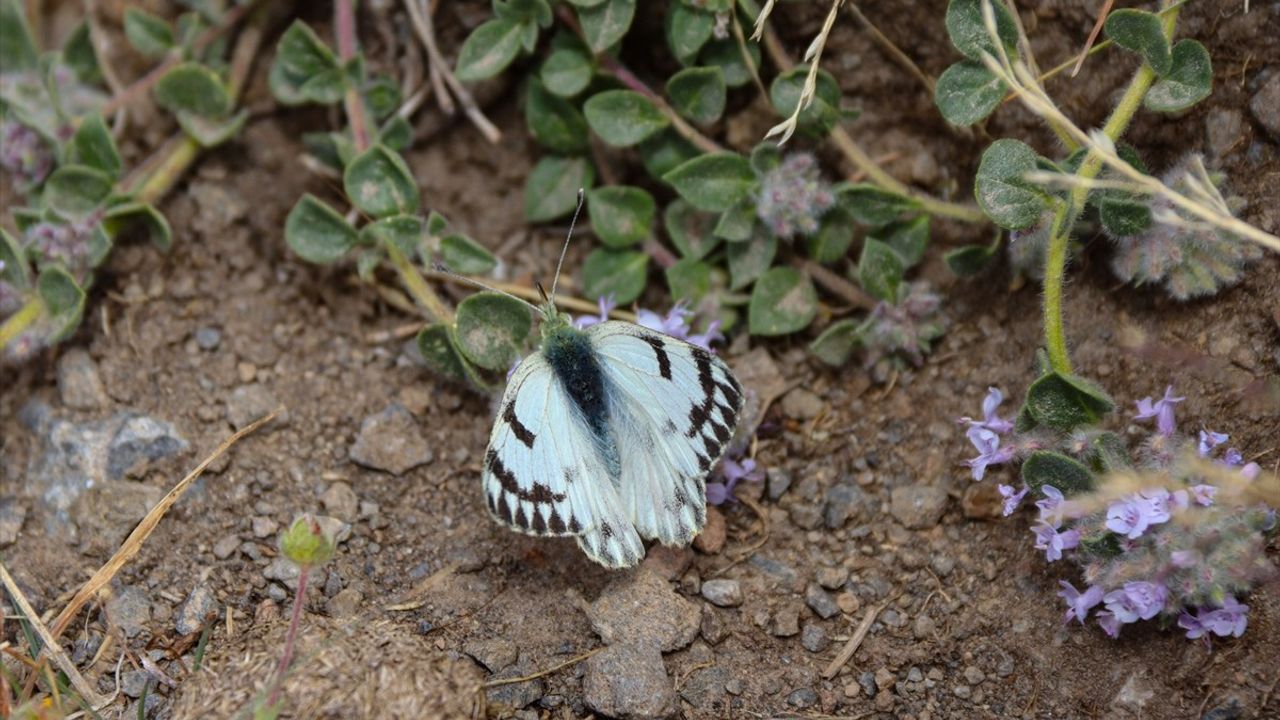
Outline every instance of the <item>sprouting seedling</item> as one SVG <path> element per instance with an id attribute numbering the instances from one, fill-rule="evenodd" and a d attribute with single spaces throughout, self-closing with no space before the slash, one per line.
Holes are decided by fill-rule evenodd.
<path id="1" fill-rule="evenodd" d="M 292 662 L 310 571 L 328 562 L 336 551 L 336 542 L 332 535 L 326 531 L 315 517 L 308 513 L 296 518 L 290 526 L 281 536 L 279 545 L 282 554 L 299 568 L 299 573 L 289 628 L 286 635 L 284 648 L 264 710 L 274 716 L 285 676 Z"/>

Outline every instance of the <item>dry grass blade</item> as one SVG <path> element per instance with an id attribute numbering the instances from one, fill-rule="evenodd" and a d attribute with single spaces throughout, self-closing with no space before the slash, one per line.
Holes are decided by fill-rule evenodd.
<path id="1" fill-rule="evenodd" d="M 822 673 L 824 679 L 832 679 L 855 653 L 878 615 L 897 597 L 895 597 L 869 609 L 855 632 L 838 654 Z"/>
<path id="2" fill-rule="evenodd" d="M 81 674 L 57 642 L 55 636 L 40 619 L 4 565 L 0 562 L 0 578 L 7 592 L 36 632 L 44 645 L 43 651 L 49 656 L 62 672 L 66 674 L 73 687 L 85 701 L 95 708 L 106 704 L 109 700 L 98 693 Z"/>
<path id="3" fill-rule="evenodd" d="M 1099 11 L 1097 19 L 1079 56 L 1070 74 L 1070 77 L 1076 77 L 1094 45 L 1099 34 L 1102 29 L 1106 19 L 1111 10 L 1114 0 L 1105 0 L 1103 7 Z"/>
<path id="4" fill-rule="evenodd" d="M 819 67 L 824 48 L 844 0 L 833 0 L 830 10 L 819 33 L 814 38 L 804 55 L 804 59 L 809 65 L 804 84 L 795 109 L 790 117 L 768 130 L 765 135 L 765 139 L 781 134 L 778 145 L 785 144 L 797 129 L 801 112 L 811 104 L 816 94 L 816 87 Z"/>
<path id="5" fill-rule="evenodd" d="M 59 615 L 53 624 L 52 638 L 58 638 L 82 607 L 135 555 L 166 513 L 181 497 L 192 483 L 215 460 L 241 439 L 275 418 L 280 410 L 275 410 L 237 432 L 221 443 L 210 455 L 169 491 L 142 519 L 111 558 L 85 583 Z M 46 643 L 55 646 L 51 640 Z"/>
<path id="6" fill-rule="evenodd" d="M 525 676 L 488 681 L 481 685 L 481 689 L 525 682 L 540 678 L 587 659 L 604 650 L 604 647 L 599 647 L 558 664 L 550 668 Z"/>

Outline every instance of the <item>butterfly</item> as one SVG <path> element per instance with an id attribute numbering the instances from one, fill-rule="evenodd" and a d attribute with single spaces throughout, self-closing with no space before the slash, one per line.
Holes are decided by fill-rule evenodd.
<path id="1" fill-rule="evenodd" d="M 627 321 L 606 321 L 580 330 L 554 305 L 554 288 L 540 309 L 542 342 L 538 350 L 521 361 L 510 378 L 495 419 L 481 469 L 487 508 L 495 519 L 522 533 L 539 536 L 572 536 L 592 560 L 611 569 L 636 565 L 646 555 L 642 540 L 656 540 L 664 545 L 685 546 L 702 530 L 706 520 L 706 478 L 725 451 L 735 431 L 743 403 L 743 390 L 726 364 L 709 350 Z"/>

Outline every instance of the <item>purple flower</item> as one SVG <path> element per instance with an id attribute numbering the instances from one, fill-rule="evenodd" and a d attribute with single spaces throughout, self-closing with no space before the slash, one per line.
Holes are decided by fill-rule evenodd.
<path id="1" fill-rule="evenodd" d="M 598 298 L 599 316 L 585 315 L 574 319 L 573 324 L 574 327 L 581 330 L 602 322 L 608 321 L 610 312 L 617 306 L 612 295 Z"/>
<path id="2" fill-rule="evenodd" d="M 1006 433 L 1013 429 L 1013 423 L 998 416 L 997 409 L 1004 399 L 1000 390 L 995 387 L 989 387 L 988 392 L 983 401 L 983 420 L 978 421 L 966 416 L 961 418 L 959 422 L 967 424 L 971 427 L 983 427 L 1000 434 Z"/>
<path id="3" fill-rule="evenodd" d="M 1198 452 L 1200 457 L 1207 457 L 1215 447 L 1228 440 L 1229 436 L 1225 434 L 1202 429 L 1199 433 Z"/>
<path id="4" fill-rule="evenodd" d="M 1046 561 L 1051 562 L 1061 559 L 1063 551 L 1075 548 L 1079 545 L 1080 534 L 1078 530 L 1072 529 L 1061 533 L 1054 526 L 1047 523 L 1040 523 L 1032 528 L 1037 538 L 1034 547 L 1046 551 Z"/>
<path id="5" fill-rule="evenodd" d="M 1178 618 L 1178 625 L 1187 631 L 1186 636 L 1190 639 L 1197 639 L 1210 633 L 1223 637 L 1240 637 L 1247 627 L 1247 614 L 1250 607 L 1239 603 L 1233 596 L 1226 596 L 1222 608 L 1211 610 L 1200 608 L 1195 616 L 1185 612 Z"/>
<path id="6" fill-rule="evenodd" d="M 1170 510 L 1171 496 L 1169 492 L 1162 488 L 1142 490 L 1139 496 L 1146 502 L 1148 509 L 1148 518 L 1149 524 L 1156 524 L 1167 522 L 1170 518 Z"/>
<path id="7" fill-rule="evenodd" d="M 1261 471 L 1260 465 L 1255 462 L 1250 462 L 1242 467 L 1240 471 L 1241 473 L 1247 480 L 1251 481 L 1257 478 Z"/>
<path id="8" fill-rule="evenodd" d="M 1209 506 L 1213 504 L 1214 498 L 1218 489 L 1212 485 L 1202 484 L 1191 487 L 1190 491 L 1196 502 L 1202 506 Z"/>
<path id="9" fill-rule="evenodd" d="M 1129 539 L 1135 539 L 1143 535 L 1150 525 L 1166 522 L 1170 519 L 1169 509 L 1170 495 L 1166 489 L 1147 490 L 1113 503 L 1108 507 L 1106 515 L 1106 527 L 1113 532 L 1123 535 Z"/>
<path id="10" fill-rule="evenodd" d="M 1236 448 L 1230 448 L 1225 452 L 1222 462 L 1229 466 L 1239 466 L 1243 464 L 1243 457 L 1241 452 Z"/>
<path id="11" fill-rule="evenodd" d="M 1045 497 L 1035 503 L 1039 511 L 1040 520 L 1057 528 L 1062 522 L 1066 504 L 1064 496 L 1056 487 L 1047 484 L 1041 486 L 1040 491 Z"/>
<path id="12" fill-rule="evenodd" d="M 715 505 L 723 504 L 732 498 L 733 489 L 739 481 L 744 480 L 751 482 L 757 482 L 762 478 L 763 474 L 762 470 L 753 459 L 748 458 L 738 461 L 726 456 L 718 467 L 718 472 L 723 478 L 724 482 L 707 482 L 706 487 L 706 497 L 708 504 Z"/>
<path id="13" fill-rule="evenodd" d="M 1022 490 L 1016 491 L 1012 486 L 1000 484 L 998 490 L 1004 499 L 1003 504 L 1003 516 L 1006 517 L 1014 513 L 1021 503 L 1029 488 L 1024 486 Z"/>
<path id="14" fill-rule="evenodd" d="M 1186 637 L 1189 639 L 1197 639 L 1204 636 L 1208 629 L 1203 625 L 1197 617 L 1193 616 L 1187 612 L 1183 612 L 1178 618 L 1177 625 L 1186 630 Z"/>
<path id="15" fill-rule="evenodd" d="M 1074 618 L 1083 624 L 1086 619 L 1091 608 L 1099 604 L 1103 598 L 1103 589 L 1099 586 L 1090 586 L 1084 593 L 1080 593 L 1069 581 L 1059 581 L 1063 589 L 1056 594 L 1067 602 L 1068 608 L 1064 617 L 1064 623 L 1069 623 Z"/>
<path id="16" fill-rule="evenodd" d="M 1098 623 L 1109 637 L 1113 639 L 1118 637 L 1122 622 L 1111 612 L 1105 610 L 1097 612 L 1097 619 Z"/>
<path id="17" fill-rule="evenodd" d="M 974 480 L 979 481 L 983 479 L 986 469 L 990 465 L 1004 464 L 1014 458 L 1014 451 L 1012 447 L 1001 448 L 999 435 L 985 427 L 975 426 L 969 429 L 966 434 L 970 441 L 980 453 L 978 457 L 966 461 L 966 465 L 971 468 Z"/>
<path id="18" fill-rule="evenodd" d="M 1172 435 L 1175 430 L 1174 406 L 1185 399 L 1185 397 L 1173 397 L 1172 385 L 1168 386 L 1162 399 L 1153 403 L 1151 396 L 1137 401 L 1138 414 L 1134 418 L 1140 420 L 1155 417 L 1157 421 L 1157 428 L 1159 433 L 1167 437 Z"/>
<path id="19" fill-rule="evenodd" d="M 694 313 L 688 309 L 686 303 L 681 300 L 664 317 L 655 312 L 643 309 L 637 311 L 637 323 L 645 327 L 681 339 L 711 351 L 710 342 L 723 340 L 723 336 L 718 330 L 720 323 L 718 319 L 709 323 L 706 333 L 692 334 L 690 320 Z"/>
<path id="20" fill-rule="evenodd" d="M 1140 581 L 1132 581 L 1124 584 L 1122 588 L 1106 594 L 1103 599 L 1108 610 L 1122 623 L 1136 622 L 1138 619 L 1147 620 L 1156 616 L 1163 608 L 1168 595 L 1168 590 L 1163 584 Z"/>

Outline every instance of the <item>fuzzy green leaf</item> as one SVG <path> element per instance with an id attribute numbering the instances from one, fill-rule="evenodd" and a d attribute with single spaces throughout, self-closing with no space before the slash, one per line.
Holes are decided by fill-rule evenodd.
<path id="1" fill-rule="evenodd" d="M 402 99 L 399 87 L 393 79 L 388 76 L 375 76 L 362 88 L 362 94 L 371 114 L 380 122 L 385 119 L 401 105 Z"/>
<path id="2" fill-rule="evenodd" d="M 165 216 L 149 203 L 135 202 L 126 202 L 112 206 L 103 214 L 103 224 L 111 237 L 118 236 L 127 226 L 138 224 L 144 228 L 150 241 L 163 252 L 170 250 L 172 243 L 172 229 Z"/>
<path id="3" fill-rule="evenodd" d="M 594 180 L 594 166 L 585 158 L 547 156 L 540 159 L 528 176 L 525 187 L 525 219 L 530 222 L 543 222 L 556 219 L 572 212 L 577 206 L 578 189 L 590 189 Z"/>
<path id="4" fill-rule="evenodd" d="M 15 238 L 7 232 L 4 228 L 0 227 L 0 279 L 20 289 L 24 289 L 28 286 L 30 269 L 24 251 Z"/>
<path id="5" fill-rule="evenodd" d="M 669 126 L 669 121 L 650 99 L 637 92 L 629 90 L 608 90 L 594 95 L 586 101 L 583 108 L 587 122 L 595 133 L 608 144 L 617 147 L 627 147 L 643 141 Z"/>
<path id="6" fill-rule="evenodd" d="M 669 48 L 678 61 L 685 65 L 691 64 L 713 33 L 716 19 L 712 14 L 679 2 L 669 3 L 664 27 L 666 40 Z"/>
<path id="7" fill-rule="evenodd" d="M 74 217 L 83 216 L 96 208 L 108 197 L 114 186 L 113 178 L 103 171 L 86 165 L 70 164 L 58 168 L 46 179 L 43 191 L 44 202 L 52 209 L 64 215 Z"/>
<path id="8" fill-rule="evenodd" d="M 550 3 L 546 0 L 499 0 L 493 4 L 496 17 L 514 22 L 545 28 L 551 24 L 553 17 Z"/>
<path id="9" fill-rule="evenodd" d="M 1068 497 L 1094 490 L 1096 482 L 1093 475 L 1085 465 L 1063 454 L 1047 451 L 1036 451 L 1025 460 L 1021 468 L 1021 476 L 1025 484 L 1038 494 L 1043 495 L 1043 487 L 1047 485 L 1058 490 Z"/>
<path id="10" fill-rule="evenodd" d="M 466 358 L 478 366 L 488 370 L 506 370 L 521 354 L 532 327 L 532 317 L 526 305 L 507 296 L 494 292 L 478 292 L 465 299 L 457 306 L 455 330 L 458 347 Z"/>
<path id="11" fill-rule="evenodd" d="M 674 187 L 681 197 L 699 209 L 714 212 L 724 212 L 746 197 L 757 181 L 747 159 L 735 153 L 722 152 L 706 154 L 687 161 L 664 175 L 663 179 Z"/>
<path id="12" fill-rule="evenodd" d="M 983 0 L 951 0 L 946 10 L 945 23 L 952 44 L 969 59 L 981 62 L 983 53 L 996 55 L 996 49 L 987 30 L 982 11 Z M 1018 37 L 1017 27 L 1014 19 L 1003 3 L 998 0 L 991 3 L 995 15 L 997 34 L 1006 51 L 1013 55 L 1016 48 Z"/>
<path id="13" fill-rule="evenodd" d="M 986 268 L 994 257 L 999 245 L 998 241 L 994 246 L 976 245 L 968 245 L 957 248 L 946 253 L 943 258 L 944 262 L 953 273 L 961 278 L 976 275 Z"/>
<path id="14" fill-rule="evenodd" d="M 809 348 L 813 355 L 823 362 L 834 367 L 843 366 L 849 359 L 860 343 L 859 325 L 850 319 L 843 319 L 832 324 L 810 344 Z"/>
<path id="15" fill-rule="evenodd" d="M 527 85 L 526 110 L 526 121 L 531 134 L 537 142 L 553 152 L 569 155 L 585 153 L 589 149 L 586 120 L 576 106 L 567 100 L 548 91 L 537 78 L 531 78 Z"/>
<path id="16" fill-rule="evenodd" d="M 690 67 L 676 73 L 667 81 L 666 88 L 668 98 L 671 104 L 679 114 L 699 125 L 708 125 L 718 120 L 724 111 L 727 97 L 727 90 L 721 69 L 717 67 Z"/>
<path id="17" fill-rule="evenodd" d="M 713 234 L 712 229 L 716 219 L 714 215 L 698 210 L 682 199 L 676 199 L 665 208 L 663 218 L 665 231 L 682 258 L 703 259 L 719 245 L 720 239 Z"/>
<path id="18" fill-rule="evenodd" d="M 341 99 L 345 83 L 337 56 L 316 34 L 306 23 L 296 20 L 283 34 L 278 44 L 276 54 L 269 72 L 269 83 L 274 95 L 284 104 L 293 105 L 309 102 L 325 104 L 336 102 Z"/>
<path id="19" fill-rule="evenodd" d="M 470 375 L 464 359 L 454 340 L 449 328 L 441 324 L 431 324 L 423 328 L 419 333 L 416 340 L 419 351 L 429 369 L 442 376 L 459 380 L 464 380 Z"/>
<path id="20" fill-rule="evenodd" d="M 523 28 L 521 24 L 496 18 L 481 24 L 465 39 L 459 51 L 455 74 L 458 79 L 465 82 L 472 82 L 494 77 L 509 66 L 521 50 Z"/>
<path id="21" fill-rule="evenodd" d="M 1104 24 L 1104 31 L 1108 38 L 1120 46 L 1140 55 L 1147 64 L 1161 77 L 1168 75 L 1172 66 L 1171 50 L 1168 39 L 1165 37 L 1161 20 L 1155 13 L 1128 8 L 1111 11 Z"/>
<path id="22" fill-rule="evenodd" d="M 755 232 L 749 241 L 729 244 L 726 249 L 727 263 L 730 276 L 730 290 L 741 290 L 757 280 L 771 266 L 776 255 L 778 242 L 777 237 L 761 228 Z"/>
<path id="23" fill-rule="evenodd" d="M 855 229 L 853 216 L 846 210 L 837 206 L 828 211 L 822 218 L 818 230 L 806 239 L 807 252 L 810 258 L 821 264 L 832 263 L 844 257 L 853 241 Z"/>
<path id="24" fill-rule="evenodd" d="M 585 53 L 575 48 L 562 48 L 552 52 L 542 64 L 539 75 L 546 89 L 557 96 L 568 98 L 576 96 L 588 86 L 594 73 L 594 65 L 592 59 Z"/>
<path id="25" fill-rule="evenodd" d="M 451 234 L 442 238 L 440 242 L 440 257 L 444 264 L 452 271 L 465 274 L 484 274 L 490 272 L 497 265 L 497 261 L 493 254 L 468 236 L 461 234 Z"/>
<path id="26" fill-rule="evenodd" d="M 1207 97 L 1212 92 L 1212 63 L 1207 49 L 1196 40 L 1184 39 L 1172 48 L 1170 71 L 1153 85 L 1145 96 L 1144 103 L 1148 109 L 1159 112 L 1177 112 L 1190 108 Z"/>
<path id="27" fill-rule="evenodd" d="M 131 46 L 145 57 L 156 58 L 164 55 L 174 47 L 175 42 L 172 28 L 169 23 L 161 18 L 135 7 L 129 7 L 125 9 L 123 26 L 126 38 Z"/>
<path id="28" fill-rule="evenodd" d="M 1012 139 L 1001 139 L 994 142 L 983 154 L 975 181 L 975 196 L 982 211 L 997 224 L 1008 229 L 1023 229 L 1034 224 L 1047 207 L 1047 200 L 1042 191 L 1025 179 L 1025 175 L 1037 169 L 1037 155 L 1030 147 L 1020 141 Z"/>
<path id="29" fill-rule="evenodd" d="M 408 166 L 398 154 L 381 145 L 375 145 L 351 160 L 345 171 L 343 179 L 345 192 L 354 205 L 364 212 L 376 218 L 416 212 L 419 206 L 418 190 Z"/>
<path id="30" fill-rule="evenodd" d="M 593 230 L 606 247 L 623 248 L 641 243 L 650 236 L 654 217 L 656 213 L 656 205 L 651 195 L 641 188 L 628 186 L 610 186 L 595 189 L 587 193 L 587 207 Z"/>
<path id="31" fill-rule="evenodd" d="M 778 167 L 782 161 L 782 151 L 776 142 L 766 141 L 757 145 L 752 151 L 749 159 L 752 169 L 759 175 L 764 175 Z"/>
<path id="32" fill-rule="evenodd" d="M 72 69 L 76 76 L 82 83 L 90 85 L 99 84 L 102 79 L 102 75 L 95 48 L 90 35 L 88 21 L 81 21 L 68 35 L 62 47 L 63 61 Z"/>
<path id="33" fill-rule="evenodd" d="M 286 244 L 298 255 L 309 262 L 324 264 L 333 262 L 339 259 L 357 243 L 357 233 L 338 212 L 309 193 L 301 198 L 287 216 L 285 227 Z"/>
<path id="34" fill-rule="evenodd" d="M 173 67 L 158 81 L 154 89 L 154 96 L 159 105 L 172 112 L 184 111 L 210 118 L 219 118 L 225 116 L 231 108 L 230 94 L 220 77 L 207 67 L 193 62 L 186 62 Z"/>
<path id="35" fill-rule="evenodd" d="M 878 299 L 892 303 L 896 301 L 905 270 L 902 260 L 888 245 L 872 238 L 865 238 L 863 247 L 857 269 L 859 283 L 865 291 Z"/>
<path id="36" fill-rule="evenodd" d="M 636 300 L 644 289 L 647 280 L 648 256 L 641 252 L 603 248 L 598 248 L 589 254 L 583 265 L 583 294 L 591 299 L 612 296 L 617 304 L 626 305 Z"/>
<path id="37" fill-rule="evenodd" d="M 649 174 L 657 180 L 662 180 L 666 174 L 675 168 L 700 154 L 697 148 L 673 130 L 667 129 L 642 142 L 638 147 L 641 160 Z"/>
<path id="38" fill-rule="evenodd" d="M 85 165 L 101 171 L 113 178 L 118 178 L 122 166 L 122 162 L 115 141 L 100 114 L 92 113 L 83 117 L 72 139 L 70 158 L 71 162 Z"/>
<path id="39" fill-rule="evenodd" d="M 689 258 L 683 258 L 664 271 L 669 290 L 672 298 L 678 301 L 696 302 L 709 292 L 711 284 L 711 267 L 705 262 Z"/>
<path id="40" fill-rule="evenodd" d="M 597 53 L 606 51 L 623 38 L 631 26 L 636 11 L 636 0 L 607 0 L 595 6 L 579 8 L 578 15 L 584 36 L 591 49 Z"/>
<path id="41" fill-rule="evenodd" d="M 36 69 L 38 65 L 38 56 L 35 44 L 28 24 L 20 0 L 0 0 L 0 74 L 13 73 Z"/>
<path id="42" fill-rule="evenodd" d="M 37 282 L 37 291 L 46 308 L 53 327 L 48 337 L 49 342 L 57 342 L 71 335 L 79 324 L 82 316 L 85 300 L 85 292 L 70 273 L 55 264 L 41 269 Z"/>
<path id="43" fill-rule="evenodd" d="M 385 244 L 394 244 L 406 257 L 418 254 L 423 245 L 424 225 L 422 219 L 414 215 L 393 215 L 366 224 L 359 230 L 357 243 L 373 248 L 378 248 Z"/>
<path id="44" fill-rule="evenodd" d="M 1121 197 L 1103 196 L 1099 202 L 1099 219 L 1106 230 L 1112 237 L 1123 237 L 1137 235 L 1150 229 L 1153 223 L 1153 218 L 1149 205 L 1136 197 Z"/>
<path id="45" fill-rule="evenodd" d="M 930 219 L 928 215 L 922 215 L 914 219 L 889 225 L 879 229 L 873 234 L 874 238 L 885 243 L 897 253 L 906 268 L 913 267 L 923 259 L 929 240 Z"/>
<path id="46" fill-rule="evenodd" d="M 176 113 L 176 117 L 183 130 L 204 148 L 211 148 L 226 142 L 238 134 L 248 120 L 249 114 L 248 108 L 244 108 L 230 117 L 214 119 L 183 111 Z"/>
<path id="47" fill-rule="evenodd" d="M 825 136 L 840 121 L 840 91 L 838 83 L 832 75 L 820 69 L 817 76 L 813 101 L 799 114 L 800 129 L 807 134 L 817 137 Z M 789 117 L 793 114 L 801 96 L 808 73 L 808 65 L 799 65 L 775 77 L 769 88 L 770 100 L 780 117 Z"/>
<path id="48" fill-rule="evenodd" d="M 848 184 L 843 183 L 836 187 L 836 202 L 853 216 L 860 223 L 873 227 L 879 227 L 895 221 L 904 213 L 918 210 L 920 206 L 916 200 L 880 188 L 869 183 Z"/>
<path id="49" fill-rule="evenodd" d="M 743 242 L 751 238 L 755 224 L 756 216 L 756 206 L 753 198 L 748 196 L 741 199 L 732 207 L 722 213 L 713 231 L 716 237 L 725 239 L 730 242 Z"/>
<path id="50" fill-rule="evenodd" d="M 816 292 L 809 277 L 794 268 L 782 266 L 770 269 L 756 281 L 751 296 L 748 309 L 749 332 L 753 335 L 774 336 L 789 334 L 807 327 L 816 314 L 817 306 Z"/>
<path id="51" fill-rule="evenodd" d="M 1083 426 L 1096 425 L 1104 414 L 1114 411 L 1114 403 L 1106 393 L 1094 383 L 1078 376 L 1050 372 L 1036 380 L 1028 389 L 1023 409 L 1035 423 L 1062 432 L 1069 433 Z"/>
<path id="52" fill-rule="evenodd" d="M 934 96 L 935 104 L 945 119 L 952 124 L 966 126 L 980 122 L 989 116 L 1002 101 L 1008 89 L 1007 85 L 983 65 L 976 61 L 966 60 L 954 64 L 947 68 L 937 80 Z"/>
<path id="53" fill-rule="evenodd" d="M 752 82 L 751 68 L 744 62 L 741 48 L 735 40 L 731 38 L 722 40 L 711 40 L 705 44 L 699 56 L 699 65 L 718 66 L 722 71 L 726 85 L 731 88 L 742 87 Z M 759 44 L 749 42 L 746 46 L 748 55 L 751 59 L 754 67 L 759 70 L 761 58 Z"/>

